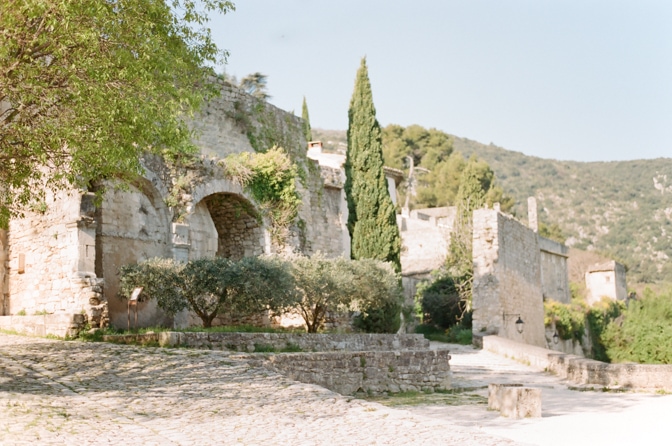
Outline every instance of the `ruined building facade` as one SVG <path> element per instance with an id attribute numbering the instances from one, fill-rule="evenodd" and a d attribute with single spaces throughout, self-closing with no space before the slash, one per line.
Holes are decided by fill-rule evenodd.
<path id="1" fill-rule="evenodd" d="M 22 218 L 12 220 L 8 230 L 0 230 L 0 328 L 21 325 L 41 316 L 45 327 L 58 319 L 59 329 L 41 328 L 36 334 L 52 333 L 64 335 L 63 324 L 76 324 L 85 315 L 94 326 L 107 316 L 101 306 L 107 301 L 111 325 L 126 327 L 127 305 L 117 295 L 119 282 L 118 271 L 121 266 L 154 257 L 164 257 L 185 260 L 212 256 L 241 257 L 289 250 L 309 254 L 319 251 L 331 256 L 341 255 L 350 241 L 341 211 L 342 184 L 325 184 L 317 162 L 306 158 L 306 141 L 301 133 L 301 119 L 246 94 L 237 88 L 215 80 L 221 86 L 221 95 L 210 102 L 193 123 L 199 135 L 200 159 L 188 167 L 177 167 L 156 156 L 147 156 L 142 160 L 146 173 L 127 188 L 118 188 L 113 184 L 105 184 L 107 190 L 100 205 L 96 206 L 92 192 L 75 190 L 48 195 L 44 209 L 29 212 Z M 302 173 L 297 185 L 302 201 L 298 217 L 282 237 L 277 237 L 259 205 L 238 183 L 227 177 L 219 162 L 229 154 L 268 150 L 274 143 L 283 146 Z M 152 325 L 172 322 L 150 302 L 140 304 L 138 325 Z"/>

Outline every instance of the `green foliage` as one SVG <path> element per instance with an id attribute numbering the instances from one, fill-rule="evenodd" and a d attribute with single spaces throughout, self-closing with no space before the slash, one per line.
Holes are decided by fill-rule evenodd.
<path id="1" fill-rule="evenodd" d="M 625 310 L 625 303 L 606 298 L 602 298 L 602 300 L 591 307 L 586 314 L 586 322 L 591 341 L 592 349 L 589 356 L 597 361 L 610 362 L 610 358 L 604 343 L 604 333 L 609 324 L 620 316 Z"/>
<path id="2" fill-rule="evenodd" d="M 579 300 L 574 300 L 569 304 L 565 304 L 552 300 L 544 301 L 544 306 L 545 316 L 544 320 L 545 326 L 554 326 L 560 338 L 564 340 L 568 340 L 572 339 L 581 342 L 585 331 L 585 317 L 588 309 L 585 303 Z"/>
<path id="3" fill-rule="evenodd" d="M 265 153 L 243 153 L 229 155 L 222 163 L 227 175 L 234 179 L 246 188 L 260 205 L 263 212 L 270 218 L 274 228 L 279 229 L 285 228 L 296 218 L 301 201 L 296 186 L 297 169 L 283 149 L 278 147 L 274 147 Z"/>
<path id="4" fill-rule="evenodd" d="M 368 259 L 349 262 L 354 279 L 353 288 L 353 308 L 361 313 L 354 319 L 354 327 L 369 333 L 396 333 L 399 329 L 401 322 L 400 318 L 403 293 L 400 284 L 400 277 L 389 263 Z"/>
<path id="5" fill-rule="evenodd" d="M 275 311 L 284 311 L 295 304 L 297 298 L 292 277 L 286 263 L 276 258 L 262 257 L 249 257 L 236 262 L 223 258 L 193 260 L 184 265 L 171 259 L 150 259 L 135 265 L 127 265 L 121 268 L 120 295 L 128 299 L 136 286 L 143 286 L 142 299 L 156 299 L 158 306 L 169 314 L 173 314 L 185 308 L 195 312 L 201 319 L 205 328 L 210 326 L 221 310 L 237 316 L 257 313 L 269 309 Z"/>
<path id="6" fill-rule="evenodd" d="M 292 271 L 300 298 L 298 305 L 298 311 L 306 324 L 306 328 L 309 333 L 315 333 L 323 327 L 328 312 L 343 312 L 348 311 L 354 295 L 354 276 L 348 261 L 342 258 L 329 259 L 318 253 L 310 257 L 296 257 L 292 259 Z"/>
<path id="7" fill-rule="evenodd" d="M 302 127 L 303 133 L 305 137 L 308 142 L 312 141 L 312 132 L 310 122 L 309 114 L 306 99 L 304 95 L 302 106 Z"/>
<path id="8" fill-rule="evenodd" d="M 557 223 L 547 224 L 543 222 L 539 222 L 538 228 L 538 232 L 540 236 L 553 240 L 560 243 L 565 243 L 566 238 L 563 233 L 561 228 Z"/>
<path id="9" fill-rule="evenodd" d="M 355 85 L 349 108 L 349 125 L 347 135 L 348 147 L 345 164 L 346 179 L 344 189 L 346 194 L 349 212 L 348 221 L 348 229 L 351 236 L 352 252 L 352 259 L 373 259 L 391 262 L 397 271 L 401 270 L 400 259 L 401 240 L 396 222 L 395 209 L 387 189 L 387 184 L 383 170 L 383 161 L 381 131 L 376 115 L 366 62 L 363 58 L 356 77 Z"/>
<path id="10" fill-rule="evenodd" d="M 155 299 L 160 307 L 169 314 L 174 314 L 186 308 L 187 304 L 183 295 L 180 275 L 185 265 L 171 259 L 159 258 L 152 258 L 139 263 L 123 265 L 120 269 L 119 296 L 128 300 L 136 287 L 143 287 L 142 293 L 137 297 L 140 302 Z"/>
<path id="11" fill-rule="evenodd" d="M 422 284 L 418 289 L 418 295 L 422 310 L 423 318 L 423 324 L 430 324 L 438 327 L 444 330 L 458 323 L 461 319 L 466 309 L 465 304 L 462 300 L 458 292 L 454 278 L 450 276 L 439 276 L 429 284 Z"/>
<path id="12" fill-rule="evenodd" d="M 3 106 L 0 112 L 0 182 L 8 187 L 0 188 L 0 227 L 6 227 L 8 218 L 19 213 L 29 204 L 41 201 L 45 186 L 57 189 L 73 185 L 85 189 L 91 181 L 112 177 L 129 181 L 142 171 L 139 158 L 146 151 L 174 154 L 194 151 L 191 141 L 192 132 L 185 121 L 216 90 L 206 79 L 212 71 L 206 64 L 221 62 L 224 55 L 213 42 L 207 27 L 208 13 L 213 11 L 224 13 L 233 8 L 232 2 L 220 0 L 173 0 L 169 1 L 131 0 L 122 2 L 33 0 L 7 0 L 0 2 L 0 102 Z"/>
<path id="13" fill-rule="evenodd" d="M 656 295 L 648 291 L 640 301 L 631 301 L 623 316 L 612 321 L 604 332 L 602 338 L 606 353 L 612 362 L 632 362 L 652 364 L 672 364 L 672 314 L 672 291 L 669 291 Z"/>

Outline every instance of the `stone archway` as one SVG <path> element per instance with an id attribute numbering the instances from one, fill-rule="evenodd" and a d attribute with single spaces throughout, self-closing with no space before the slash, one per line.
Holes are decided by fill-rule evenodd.
<path id="1" fill-rule="evenodd" d="M 254 208 L 251 203 L 239 194 L 223 192 L 219 192 L 206 196 L 194 207 L 194 211 L 189 219 L 190 243 L 190 259 L 215 256 L 236 259 L 264 254 L 265 234 L 259 213 Z"/>
<path id="2" fill-rule="evenodd" d="M 185 222 L 188 227 L 189 253 L 189 259 L 220 256 L 235 259 L 260 255 L 271 252 L 271 242 L 266 222 L 263 218 L 251 199 L 237 183 L 224 179 L 217 179 L 196 186 L 192 193 L 193 205 L 189 205 L 189 214 Z"/>

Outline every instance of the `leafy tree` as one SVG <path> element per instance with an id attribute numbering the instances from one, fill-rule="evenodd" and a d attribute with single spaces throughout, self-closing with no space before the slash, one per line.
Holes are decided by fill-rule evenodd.
<path id="1" fill-rule="evenodd" d="M 41 199 L 44 188 L 85 187 L 93 180 L 112 177 L 129 180 L 141 171 L 139 157 L 147 150 L 158 152 L 167 151 L 174 155 L 193 150 L 192 133 L 184 120 L 216 91 L 206 79 L 213 71 L 204 64 L 220 62 L 224 55 L 212 41 L 207 24 L 209 11 L 224 13 L 234 8 L 232 2 L 221 0 L 135 0 L 102 2 L 97 0 L 5 0 L 0 3 L 0 163 L 0 227 L 6 226 L 11 215 L 20 214 L 22 208 Z"/>
<path id="2" fill-rule="evenodd" d="M 396 270 L 400 270 L 400 255 L 401 241 L 396 221 L 395 209 L 389 194 L 383 168 L 381 130 L 376 115 L 366 62 L 363 58 L 356 77 L 355 85 L 349 108 L 349 125 L 347 134 L 348 146 L 345 165 L 346 176 L 345 189 L 349 209 L 348 228 L 351 238 L 353 259 L 363 259 L 368 258 L 392 262 Z"/>
<path id="3" fill-rule="evenodd" d="M 174 314 L 186 308 L 186 303 L 183 292 L 181 276 L 184 264 L 165 258 L 151 258 L 140 263 L 123 265 L 119 271 L 120 278 L 119 289 L 119 297 L 129 299 L 136 287 L 143 287 L 142 291 L 138 298 L 141 303 L 155 298 L 159 307 L 169 314 Z"/>
<path id="4" fill-rule="evenodd" d="M 318 253 L 310 257 L 297 257 L 292 260 L 292 271 L 300 298 L 298 310 L 306 325 L 307 332 L 315 333 L 322 328 L 329 312 L 341 312 L 349 310 L 354 294 L 354 275 L 348 261 L 343 258 L 329 259 Z"/>
<path id="5" fill-rule="evenodd" d="M 271 98 L 267 91 L 267 76 L 259 72 L 254 73 L 250 74 L 241 79 L 239 86 L 249 94 L 262 100 L 267 100 Z"/>
<path id="6" fill-rule="evenodd" d="M 194 312 L 202 321 L 204 327 L 210 327 L 214 319 L 223 311 L 239 316 L 253 314 L 266 310 L 283 311 L 296 304 L 297 297 L 292 276 L 286 263 L 276 258 L 250 257 L 235 261 L 224 258 L 194 260 L 184 264 L 168 259 L 151 259 L 135 265 L 127 265 L 121 268 L 120 296 L 128 298 L 135 287 L 142 286 L 144 299 L 156 299 L 158 306 L 169 314 L 174 314 L 186 308 Z"/>
<path id="7" fill-rule="evenodd" d="M 302 118 L 303 132 L 305 137 L 308 142 L 312 141 L 312 132 L 310 122 L 309 114 L 306 99 L 304 95 L 302 106 Z"/>
<path id="8" fill-rule="evenodd" d="M 400 286 L 400 277 L 394 270 L 393 266 L 389 263 L 368 259 L 364 259 L 350 262 L 354 279 L 353 287 L 354 291 L 354 309 L 361 311 L 354 321 L 354 326 L 366 332 L 379 333 L 396 333 L 399 329 L 401 322 L 400 317 L 403 298 L 403 292 Z"/>

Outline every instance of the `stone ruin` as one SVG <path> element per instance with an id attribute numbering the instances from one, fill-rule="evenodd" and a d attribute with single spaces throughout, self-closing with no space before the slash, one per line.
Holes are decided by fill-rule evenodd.
<path id="1" fill-rule="evenodd" d="M 25 217 L 11 220 L 8 230 L 0 230 L 0 328 L 18 327 L 28 332 L 61 334 L 74 332 L 77 324 L 95 327 L 109 323 L 119 328 L 127 325 L 127 303 L 117 296 L 119 284 L 118 270 L 123 264 L 134 263 L 153 257 L 163 257 L 186 260 L 209 256 L 240 257 L 288 251 L 310 254 L 319 251 L 329 256 L 341 255 L 350 242 L 342 211 L 342 184 L 326 184 L 317 162 L 306 157 L 307 143 L 302 135 L 300 119 L 255 98 L 224 82 L 213 80 L 219 84 L 221 95 L 207 104 L 193 124 L 199 135 L 200 160 L 195 166 L 177 167 L 156 156 L 148 155 L 141 161 L 146 172 L 125 189 L 108 182 L 101 204 L 95 205 L 93 191 L 73 190 L 47 194 L 45 210 L 26 212 Z M 278 238 L 259 205 L 239 184 L 226 176 L 218 161 L 230 154 L 270 149 L 273 145 L 281 145 L 305 175 L 296 185 L 303 200 L 297 220 Z M 169 325 L 180 322 L 168 317 L 150 301 L 138 304 L 138 326 Z M 42 327 L 23 327 L 34 323 Z M 31 324 L 26 317 L 36 319 Z"/>

